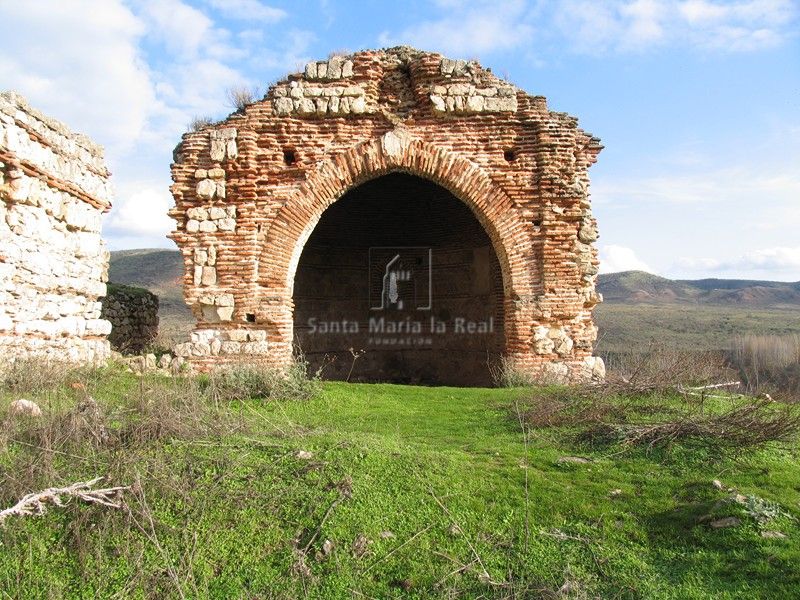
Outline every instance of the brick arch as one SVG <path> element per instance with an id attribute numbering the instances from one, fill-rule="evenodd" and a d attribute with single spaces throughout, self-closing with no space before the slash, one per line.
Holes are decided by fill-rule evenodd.
<path id="1" fill-rule="evenodd" d="M 305 182 L 286 198 L 279 210 L 271 216 L 262 248 L 258 281 L 263 292 L 273 300 L 270 319 L 276 328 L 271 337 L 279 343 L 285 354 L 290 352 L 293 330 L 293 282 L 299 260 L 306 242 L 327 208 L 350 190 L 367 181 L 392 172 L 404 172 L 427 179 L 445 188 L 469 207 L 489 236 L 500 265 L 503 279 L 506 349 L 511 354 L 526 352 L 529 344 L 525 321 L 530 319 L 519 308 L 519 299 L 530 297 L 535 289 L 537 274 L 531 270 L 532 240 L 511 198 L 477 165 L 461 155 L 396 130 L 331 156 L 309 173 Z M 273 302 L 280 299 L 279 306 Z"/>

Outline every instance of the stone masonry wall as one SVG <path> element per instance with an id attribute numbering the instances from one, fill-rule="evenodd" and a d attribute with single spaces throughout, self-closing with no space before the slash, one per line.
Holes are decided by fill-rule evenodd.
<path id="1" fill-rule="evenodd" d="M 140 353 L 152 345 L 158 334 L 159 320 L 158 316 L 159 302 L 157 296 L 146 289 L 110 283 L 107 286 L 107 294 L 102 300 L 102 310 L 101 317 L 111 323 L 112 329 L 108 338 L 112 348 L 117 351 L 124 353 Z"/>
<path id="2" fill-rule="evenodd" d="M 256 102 L 219 123 L 185 134 L 176 151 L 172 171 L 175 206 L 169 213 L 178 223 L 172 237 L 182 251 L 186 268 L 184 297 L 199 321 L 190 341 L 180 347 L 179 352 L 202 367 L 244 358 L 285 366 L 292 357 L 295 273 L 305 244 L 326 208 L 354 187 L 388 173 L 402 172 L 434 181 L 466 204 L 487 232 L 502 272 L 505 353 L 520 370 L 550 379 L 581 380 L 603 377 L 603 362 L 591 354 L 597 331 L 592 320 L 592 307 L 601 300 L 595 289 L 598 262 L 594 242 L 598 235 L 588 195 L 588 171 L 602 148 L 598 140 L 579 128 L 575 117 L 549 110 L 543 97 L 530 95 L 471 61 L 452 60 L 440 55 L 403 47 L 370 51 L 313 62 L 271 87 L 262 101 Z"/>
<path id="3" fill-rule="evenodd" d="M 109 254 L 100 236 L 101 215 L 109 210 L 112 194 L 102 149 L 83 136 L 72 132 L 63 125 L 31 108 L 21 96 L 11 92 L 0 93 L 0 360 L 21 356 L 39 355 L 58 360 L 82 363 L 103 362 L 110 353 L 107 338 L 112 324 L 102 319 L 99 298 L 105 294 Z"/>

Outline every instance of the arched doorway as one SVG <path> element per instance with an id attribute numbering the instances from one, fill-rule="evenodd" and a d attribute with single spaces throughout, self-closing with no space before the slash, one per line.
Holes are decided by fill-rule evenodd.
<path id="1" fill-rule="evenodd" d="M 449 191 L 427 179 L 396 171 L 356 186 L 327 208 L 303 247 L 293 281 L 293 318 L 294 340 L 314 370 L 325 364 L 323 376 L 332 379 L 454 385 L 490 385 L 489 362 L 505 350 L 503 281 L 500 264 L 488 235 L 468 206 Z"/>

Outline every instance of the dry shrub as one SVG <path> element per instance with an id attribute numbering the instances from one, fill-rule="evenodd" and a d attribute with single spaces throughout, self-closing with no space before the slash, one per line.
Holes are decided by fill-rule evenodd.
<path id="1" fill-rule="evenodd" d="M 731 377 L 725 366 L 724 358 L 719 352 L 703 351 L 688 351 L 671 348 L 661 344 L 652 343 L 644 352 L 621 354 L 616 361 L 611 362 L 606 383 L 606 390 L 618 393 L 645 394 L 672 392 L 679 386 L 701 386 L 709 384 L 719 383 Z"/>
<path id="2" fill-rule="evenodd" d="M 216 438 L 243 429 L 244 425 L 232 412 L 215 405 L 204 392 L 203 387 L 196 378 L 176 378 L 168 379 L 155 377 L 148 379 L 140 379 L 139 392 L 130 396 L 125 407 L 127 416 L 115 432 L 116 440 L 122 445 L 127 447 L 144 445 L 157 440 L 168 439 L 177 439 L 188 440 L 207 437 Z"/>
<path id="3" fill-rule="evenodd" d="M 493 382 L 496 387 L 525 387 L 534 385 L 536 382 L 531 374 L 524 371 L 519 368 L 513 358 L 501 355 L 493 362 L 488 360 L 488 366 L 490 375 Z"/>
<path id="4" fill-rule="evenodd" d="M 737 338 L 728 354 L 728 359 L 732 367 L 737 371 L 743 387 L 747 392 L 755 394 L 766 393 L 789 400 L 800 401 L 800 335 L 780 336 L 756 336 L 751 335 Z"/>
<path id="5" fill-rule="evenodd" d="M 213 125 L 215 121 L 211 117 L 205 116 L 198 116 L 193 118 L 190 122 L 188 126 L 189 130 L 193 132 L 197 132 L 209 126 Z"/>
<path id="6" fill-rule="evenodd" d="M 78 469 L 91 466 L 91 474 L 101 472 L 112 464 L 121 469 L 136 462 L 140 453 L 150 448 L 152 443 L 161 440 L 217 440 L 223 436 L 248 430 L 241 414 L 212 402 L 196 378 L 141 377 L 135 386 L 100 402 L 94 400 L 82 383 L 74 382 L 41 401 L 43 415 L 36 418 L 21 418 L 6 414 L 0 422 L 0 451 L 14 448 L 2 470 L 4 482 L 0 495 L 6 502 L 18 496 L 63 482 L 59 477 L 66 460 Z"/>
<path id="7" fill-rule="evenodd" d="M 597 388 L 581 387 L 573 388 L 558 388 L 550 390 L 538 390 L 530 400 L 526 403 L 526 407 L 521 416 L 525 423 L 531 428 L 540 429 L 552 427 L 567 427 L 588 425 L 603 422 L 609 419 L 624 419 L 627 413 L 625 407 L 604 396 Z"/>
<path id="8" fill-rule="evenodd" d="M 153 441 L 164 439 L 193 439 L 201 437 L 217 437 L 238 429 L 242 426 L 232 412 L 224 410 L 210 402 L 197 380 L 188 378 L 142 377 L 135 389 L 113 402 L 98 403 L 88 394 L 84 384 L 72 383 L 70 397 L 54 398 L 47 401 L 41 418 L 33 419 L 5 418 L 3 430 L 5 439 L 46 451 L 57 449 L 61 452 L 79 453 L 90 449 L 113 448 L 117 449 L 139 447 Z"/>
<path id="9" fill-rule="evenodd" d="M 668 421 L 637 423 L 613 423 L 601 422 L 587 428 L 578 438 L 584 441 L 606 443 L 615 442 L 627 447 L 640 446 L 651 448 L 658 446 L 669 446 L 677 442 L 688 445 L 705 447 L 720 452 L 736 453 L 741 451 L 759 448 L 770 442 L 794 442 L 800 432 L 800 412 L 796 405 L 778 404 L 766 399 L 748 399 L 718 414 L 704 414 L 698 411 L 687 411 Z"/>
<path id="10" fill-rule="evenodd" d="M 19 395 L 40 395 L 54 390 L 71 382 L 84 380 L 92 376 L 94 369 L 87 367 L 77 367 L 73 364 L 44 358 L 30 357 L 19 357 L 0 366 L 0 389 Z"/>
<path id="11" fill-rule="evenodd" d="M 249 87 L 241 85 L 235 87 L 229 88 L 226 92 L 227 99 L 230 106 L 238 111 L 242 111 L 248 106 L 255 102 L 259 94 L 259 89 L 256 87 Z"/>
<path id="12" fill-rule="evenodd" d="M 229 402 L 256 399 L 306 400 L 312 398 L 319 390 L 320 381 L 318 375 L 308 377 L 308 366 L 303 358 L 297 358 L 286 370 L 252 363 L 241 363 L 213 373 L 209 380 L 207 391 L 212 398 Z"/>
<path id="13" fill-rule="evenodd" d="M 606 383 L 598 385 L 536 389 L 521 413 L 525 423 L 533 429 L 552 427 L 578 428 L 577 440 L 581 442 L 604 443 L 618 443 L 625 447 L 667 447 L 674 443 L 709 447 L 721 452 L 733 452 L 761 447 L 766 443 L 794 441 L 800 433 L 800 405 L 774 402 L 767 397 L 724 396 L 719 389 L 702 387 L 730 380 L 731 374 L 726 370 L 719 354 L 682 352 L 653 346 L 644 354 L 630 356 L 615 366 Z"/>

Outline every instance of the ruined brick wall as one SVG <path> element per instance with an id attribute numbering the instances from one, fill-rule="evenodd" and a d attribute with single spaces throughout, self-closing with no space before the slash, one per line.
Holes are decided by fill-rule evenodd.
<path id="1" fill-rule="evenodd" d="M 73 133 L 62 124 L 29 107 L 21 96 L 8 92 L 0 94 L 0 359 L 36 355 L 64 361 L 89 363 L 104 362 L 110 352 L 107 336 L 112 326 L 102 318 L 99 297 L 105 295 L 109 254 L 100 236 L 101 214 L 110 209 L 111 191 L 102 149 L 83 136 Z"/>
<path id="2" fill-rule="evenodd" d="M 178 350 L 198 364 L 211 365 L 245 356 L 281 366 L 291 359 L 294 339 L 295 276 L 306 243 L 327 207 L 360 184 L 397 171 L 429 180 L 445 188 L 466 205 L 485 230 L 499 264 L 502 281 L 503 351 L 521 370 L 551 378 L 582 380 L 602 376 L 602 361 L 591 356 L 596 333 L 590 310 L 600 299 L 594 290 L 598 263 L 593 245 L 597 232 L 588 197 L 588 168 L 601 150 L 600 141 L 578 128 L 576 118 L 549 110 L 543 97 L 531 96 L 473 62 L 451 60 L 437 54 L 402 48 L 364 52 L 315 62 L 271 87 L 264 99 L 214 125 L 186 134 L 175 152 L 172 216 L 179 224 L 172 236 L 181 249 L 186 267 L 185 298 L 199 321 L 191 339 Z"/>

